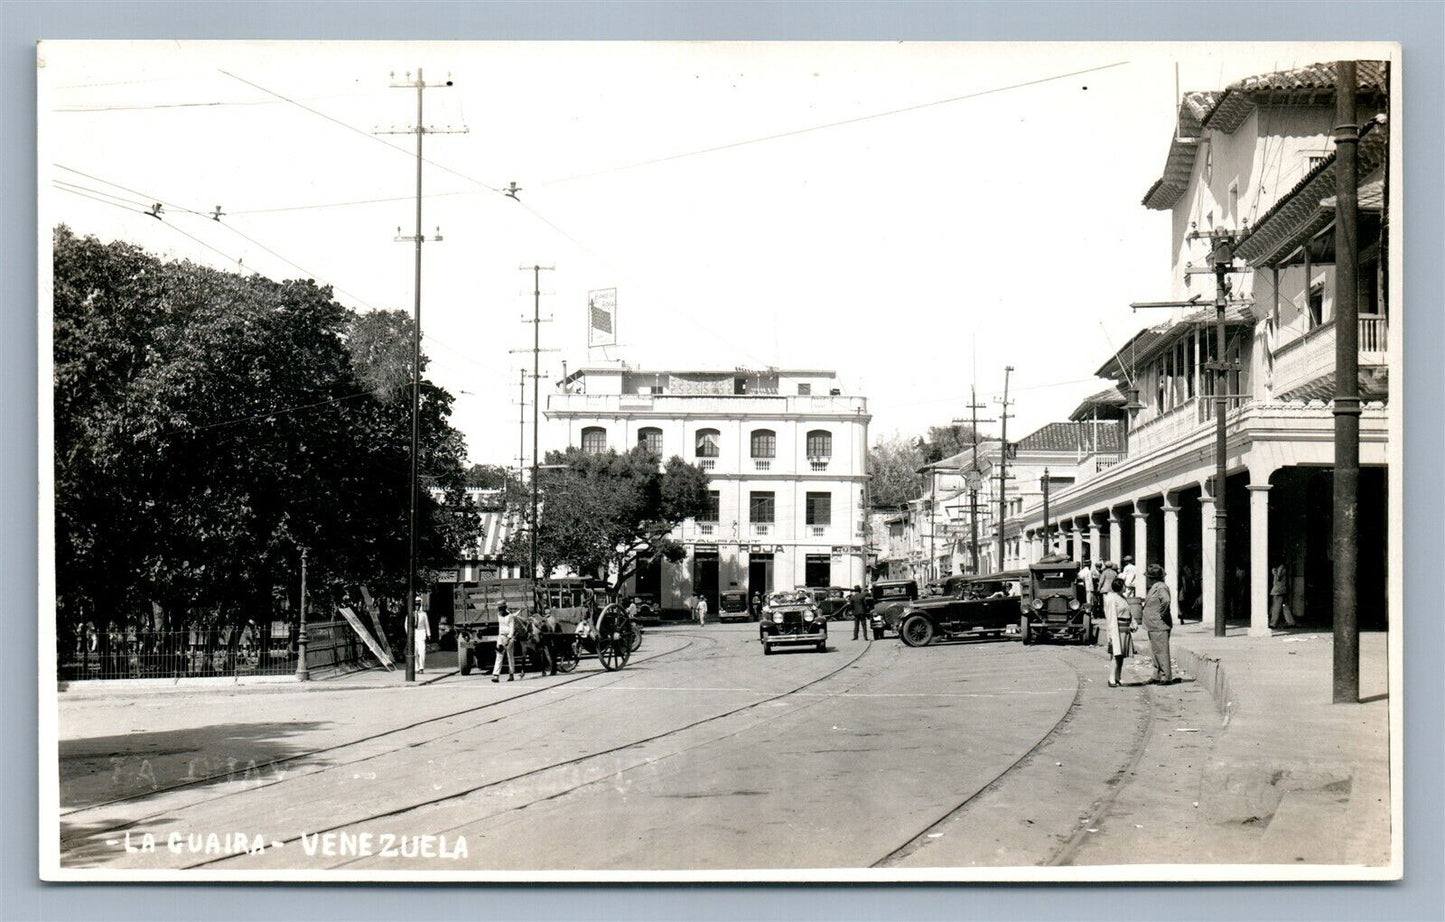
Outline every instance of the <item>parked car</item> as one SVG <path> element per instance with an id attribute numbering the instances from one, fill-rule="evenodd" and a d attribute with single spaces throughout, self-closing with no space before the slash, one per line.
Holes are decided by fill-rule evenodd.
<path id="1" fill-rule="evenodd" d="M 737 590 L 723 590 L 719 595 L 718 621 L 723 622 L 737 620 L 747 621 L 751 619 L 748 602 L 748 596 L 745 591 Z"/>
<path id="2" fill-rule="evenodd" d="M 629 601 L 635 600 L 638 606 L 638 610 L 635 621 L 647 625 L 659 625 L 661 621 L 661 608 L 657 598 L 650 596 L 632 596 Z"/>
<path id="3" fill-rule="evenodd" d="M 909 603 L 918 599 L 919 595 L 917 582 L 913 580 L 884 580 L 872 583 L 868 588 L 866 603 L 870 612 L 870 622 L 875 640 L 882 639 L 888 631 L 898 632 L 899 616 Z"/>
<path id="4" fill-rule="evenodd" d="M 1029 572 L 1026 568 L 964 578 L 961 587 L 961 598 L 987 598 L 999 596 L 1008 596 L 1021 597 L 1023 593 L 1022 586 L 1029 581 Z"/>
<path id="5" fill-rule="evenodd" d="M 759 626 L 760 641 L 765 655 L 771 655 L 775 647 L 787 645 L 811 645 L 819 652 L 826 651 L 827 621 L 822 615 L 806 590 L 786 590 L 770 593 Z"/>
<path id="6" fill-rule="evenodd" d="M 1019 633 L 1024 645 L 1044 640 L 1065 640 L 1087 645 L 1095 643 L 1095 626 L 1090 612 L 1078 599 L 1075 586 L 1079 565 L 1070 559 L 1055 554 L 1030 565 L 1027 580 L 1022 587 L 1022 611 L 1019 618 Z"/>
<path id="7" fill-rule="evenodd" d="M 810 588 L 809 593 L 816 607 L 826 620 L 843 620 L 851 617 L 849 609 L 849 590 L 842 587 Z"/>
<path id="8" fill-rule="evenodd" d="M 910 604 L 900 613 L 898 631 L 900 638 L 905 645 L 915 647 L 925 646 L 937 640 L 995 636 L 1000 637 L 1012 630 L 1019 621 L 1021 614 L 1020 599 L 1016 597 L 977 598 L 940 597 L 922 599 Z"/>

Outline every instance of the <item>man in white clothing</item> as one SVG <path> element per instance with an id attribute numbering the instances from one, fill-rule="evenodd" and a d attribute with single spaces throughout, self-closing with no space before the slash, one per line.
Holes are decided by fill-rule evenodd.
<path id="1" fill-rule="evenodd" d="M 1134 597 L 1143 598 L 1144 590 L 1138 569 L 1135 565 L 1132 557 L 1126 555 L 1122 559 L 1123 566 L 1119 576 L 1124 582 L 1124 594 L 1125 598 Z"/>
<path id="2" fill-rule="evenodd" d="M 427 643 L 431 636 L 430 625 L 424 602 L 424 597 L 418 594 L 414 601 L 414 634 L 415 668 L 418 673 L 424 672 Z"/>

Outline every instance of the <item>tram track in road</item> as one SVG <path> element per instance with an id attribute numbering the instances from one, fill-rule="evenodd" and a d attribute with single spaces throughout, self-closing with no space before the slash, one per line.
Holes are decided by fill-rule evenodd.
<path id="1" fill-rule="evenodd" d="M 1085 698 L 1087 681 L 1084 670 L 1061 650 L 1056 658 L 1075 672 L 1074 696 L 1057 721 L 1026 751 L 971 794 L 872 864 L 874 868 L 898 866 L 934 841 L 945 827 L 951 827 L 973 808 L 1033 764 L 1042 752 L 1061 739 L 1079 718 Z M 1089 832 L 1114 804 L 1140 762 L 1151 737 L 1154 720 L 1152 697 L 1146 693 L 1136 696 L 1143 703 L 1135 719 L 1135 728 L 1126 758 L 1110 780 L 1099 779 L 1108 790 L 1075 815 L 1080 817 L 1062 838 L 1038 864 L 1055 866 L 1068 863 L 1085 840 Z"/>
<path id="2" fill-rule="evenodd" d="M 423 809 L 462 799 L 484 791 L 536 777 L 562 769 L 573 768 L 593 760 L 615 755 L 751 710 L 763 707 L 831 679 L 857 664 L 874 647 L 871 639 L 861 650 L 835 669 L 791 689 L 651 735 L 614 746 L 540 766 L 443 795 L 391 809 L 377 812 L 328 827 L 309 830 L 312 835 L 321 835 L 397 817 Z M 605 779 L 591 779 L 586 782 L 512 808 L 517 811 L 562 796 Z M 238 856 L 224 855 L 182 867 L 187 870 L 219 864 L 232 860 Z M 730 737 L 741 731 L 733 731 L 687 747 L 680 752 Z M 289 845 L 300 840 L 300 836 L 281 840 L 283 845 Z M 440 832 L 447 832 L 476 821 L 472 819 Z"/>
<path id="3" fill-rule="evenodd" d="M 499 699 L 452 711 L 335 744 L 295 753 L 247 766 L 247 771 L 257 773 L 282 768 L 290 764 L 345 750 L 415 730 L 422 727 L 497 708 L 573 685 L 589 683 L 571 694 L 553 697 L 517 712 L 508 712 L 468 726 L 448 729 L 445 733 L 368 754 L 356 759 L 317 766 L 314 771 L 297 771 L 266 781 L 259 781 L 239 789 L 223 791 L 184 804 L 180 809 L 188 809 L 308 777 L 432 743 L 536 709 L 565 703 L 599 686 L 587 680 L 616 676 L 615 682 L 605 683 L 601 687 L 627 680 L 623 670 L 618 672 L 590 671 L 569 676 L 565 679 Z M 63 811 L 58 816 L 63 821 L 79 822 L 86 814 L 129 803 L 139 803 L 178 791 L 235 779 L 235 772 L 230 770 L 185 779 L 180 782 Z M 173 811 L 168 809 L 157 813 L 133 818 L 112 825 L 86 829 L 60 838 L 61 846 L 94 840 L 160 817 Z M 636 659 L 635 663 L 649 662 L 684 652 L 703 640 L 716 645 L 716 639 L 704 635 L 689 638 L 679 647 Z"/>

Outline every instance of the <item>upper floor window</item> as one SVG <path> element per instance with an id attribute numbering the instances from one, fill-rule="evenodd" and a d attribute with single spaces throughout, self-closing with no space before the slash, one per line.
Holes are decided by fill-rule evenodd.
<path id="1" fill-rule="evenodd" d="M 826 526 L 831 524 L 831 492 L 806 492 L 806 524 L 810 526 Z"/>
<path id="2" fill-rule="evenodd" d="M 695 453 L 698 458 L 715 458 L 719 457 L 720 433 L 715 429 L 701 429 L 696 432 Z"/>
<path id="3" fill-rule="evenodd" d="M 776 457 L 776 435 L 773 430 L 759 429 L 751 432 L 751 447 L 750 454 L 752 458 L 761 458 L 770 459 Z"/>
<path id="4" fill-rule="evenodd" d="M 806 434 L 806 454 L 809 459 L 815 459 L 830 458 L 832 454 L 832 439 L 831 432 L 824 430 L 812 430 Z"/>
<path id="5" fill-rule="evenodd" d="M 663 452 L 663 433 L 661 429 L 656 427 L 644 427 L 638 431 L 638 445 L 645 446 L 648 451 L 654 455 L 661 456 Z"/>
<path id="6" fill-rule="evenodd" d="M 586 427 L 582 430 L 581 439 L 581 448 L 584 453 L 591 454 L 599 454 L 607 450 L 607 434 L 605 429 L 601 427 Z"/>
<path id="7" fill-rule="evenodd" d="M 1324 305 L 1324 285 L 1315 285 L 1309 289 L 1307 305 L 1309 320 L 1309 327 L 1313 329 L 1323 323 Z"/>
<path id="8" fill-rule="evenodd" d="M 771 491 L 751 491 L 749 498 L 749 519 L 752 523 L 772 524 L 775 519 L 775 494 Z"/>
<path id="9" fill-rule="evenodd" d="M 708 503 L 707 510 L 702 514 L 698 516 L 697 521 L 702 522 L 715 523 L 719 521 L 720 511 L 720 495 L 719 491 L 708 491 Z"/>

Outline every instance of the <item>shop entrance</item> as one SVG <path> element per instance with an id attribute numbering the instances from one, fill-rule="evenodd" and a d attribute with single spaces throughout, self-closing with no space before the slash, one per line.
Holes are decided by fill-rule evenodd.
<path id="1" fill-rule="evenodd" d="M 718 585 L 719 581 L 719 561 L 717 549 L 695 549 L 694 554 L 694 562 L 693 583 L 695 591 L 699 596 L 707 600 L 709 610 L 716 613 L 719 609 Z"/>
<path id="2" fill-rule="evenodd" d="M 773 590 L 774 563 L 774 555 L 770 553 L 753 553 L 749 555 L 747 591 L 751 594 L 760 592 L 764 597 Z"/>

